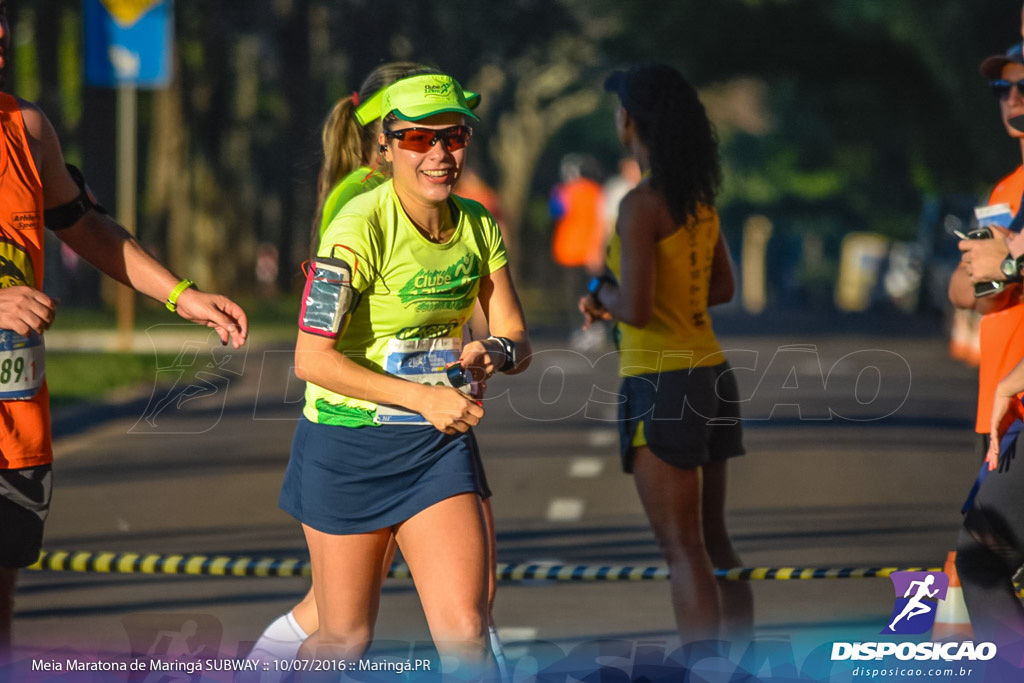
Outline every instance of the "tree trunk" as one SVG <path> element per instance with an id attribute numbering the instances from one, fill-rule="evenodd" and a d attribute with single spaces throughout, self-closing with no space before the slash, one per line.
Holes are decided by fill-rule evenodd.
<path id="1" fill-rule="evenodd" d="M 514 276 L 519 275 L 518 254 L 522 253 L 523 213 L 529 196 L 531 181 L 539 159 L 551 137 L 568 122 L 594 112 L 600 101 L 600 95 L 593 89 L 579 88 L 582 74 L 590 62 L 589 52 L 572 50 L 576 45 L 570 42 L 553 48 L 551 58 L 544 62 L 530 62 L 525 59 L 515 66 L 516 82 L 513 107 L 501 115 L 497 128 L 497 134 L 491 142 L 491 152 L 500 173 L 499 191 L 506 220 L 506 241 Z"/>

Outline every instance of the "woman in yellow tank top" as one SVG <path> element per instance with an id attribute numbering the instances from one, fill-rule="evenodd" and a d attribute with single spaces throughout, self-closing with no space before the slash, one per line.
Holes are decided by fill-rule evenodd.
<path id="1" fill-rule="evenodd" d="M 671 595 L 677 626 L 683 642 L 728 636 L 736 640 L 752 636 L 752 596 L 747 584 L 716 582 L 713 569 L 739 565 L 724 520 L 727 459 L 744 453 L 735 382 L 712 329 L 707 307 L 731 300 L 735 288 L 727 247 L 722 237 L 713 201 L 722 181 L 715 135 L 694 89 L 674 68 L 653 64 L 611 74 L 604 87 L 620 97 L 615 123 L 621 142 L 637 160 L 644 174 L 642 182 L 622 200 L 616 229 L 609 246 L 608 273 L 594 279 L 580 305 L 587 326 L 596 319 L 615 319 L 619 336 L 621 389 L 620 442 L 624 471 L 632 472 L 641 500 L 670 571 Z"/>

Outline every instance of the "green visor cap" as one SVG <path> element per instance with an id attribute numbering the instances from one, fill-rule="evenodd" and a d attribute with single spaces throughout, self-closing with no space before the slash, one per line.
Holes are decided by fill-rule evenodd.
<path id="1" fill-rule="evenodd" d="M 382 119 L 382 112 L 381 110 L 384 94 L 387 89 L 386 87 L 378 90 L 364 102 L 359 105 L 355 111 L 355 116 L 358 122 L 361 126 L 365 126 L 377 119 Z M 481 94 L 469 91 L 463 91 L 466 102 L 471 110 L 476 109 L 481 100 Z"/>
<path id="2" fill-rule="evenodd" d="M 385 89 L 381 102 L 380 113 L 381 118 L 393 112 L 401 119 L 409 121 L 417 121 L 443 112 L 456 112 L 478 120 L 471 110 L 480 99 L 476 96 L 476 103 L 471 105 L 468 98 L 457 81 L 449 76 L 432 74 L 411 77 L 397 81 Z"/>

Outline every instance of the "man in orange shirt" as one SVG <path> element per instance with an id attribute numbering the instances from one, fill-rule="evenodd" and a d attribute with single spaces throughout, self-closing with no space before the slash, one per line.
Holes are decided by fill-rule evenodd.
<path id="1" fill-rule="evenodd" d="M 44 224 L 65 244 L 107 275 L 159 301 L 187 320 L 216 329 L 223 343 L 240 347 L 247 337 L 247 321 L 243 309 L 225 296 L 198 291 L 192 281 L 179 278 L 153 259 L 124 228 L 96 205 L 77 170 L 65 165 L 61 146 L 46 115 L 33 104 L 0 91 L 0 368 L 0 460 L 0 661 L 5 660 L 10 648 L 14 589 L 18 568 L 35 563 L 40 551 L 44 522 L 50 506 L 53 455 L 48 394 L 45 377 L 43 335 L 54 322 L 59 302 L 43 292 Z M 0 0 L 0 87 L 10 49 L 7 0 Z"/>
<path id="2" fill-rule="evenodd" d="M 949 299 L 957 308 L 977 310 L 982 315 L 980 330 L 979 400 L 977 411 L 976 430 L 984 440 L 989 432 L 992 397 L 997 383 L 1024 357 L 1024 308 L 1021 304 L 1021 280 L 1016 263 L 1010 255 L 1006 240 L 1019 232 L 1024 216 L 1021 206 L 1024 189 L 1024 166 L 1020 166 L 997 183 L 989 196 L 989 205 L 1007 203 L 1015 219 L 1008 229 L 993 226 L 994 239 L 960 240 L 962 259 L 950 282 Z M 992 83 L 995 94 L 999 97 L 1001 118 L 1008 135 L 1019 143 L 1024 158 L 1024 118 L 1024 94 L 1017 84 L 1024 79 L 1024 57 L 1019 44 L 1003 55 L 990 57 L 982 62 L 979 72 Z M 1001 291 L 981 297 L 975 297 L 975 284 L 998 282 L 1004 284 Z M 1018 405 L 1016 417 L 1024 416 L 1024 412 Z M 985 452 L 987 442 L 979 452 Z"/>
<path id="3" fill-rule="evenodd" d="M 976 429 L 989 457 L 965 509 L 964 522 L 957 541 L 957 568 L 975 635 L 979 639 L 997 643 L 1001 658 L 1018 664 L 1024 637 L 1024 611 L 1014 592 L 1013 575 L 1024 560 L 1024 549 L 1019 532 L 1024 526 L 1024 509 L 1020 504 L 1020 462 L 1013 462 L 1023 443 L 1017 437 L 1012 445 L 1002 434 L 1011 422 L 1017 427 L 1024 412 L 1020 399 L 1009 396 L 994 410 L 997 387 L 1024 357 L 1024 306 L 1021 301 L 1021 225 L 1024 221 L 1022 195 L 1024 191 L 1024 165 L 1000 181 L 992 191 L 989 204 L 1009 203 L 1013 217 L 1008 230 L 995 229 L 995 239 L 965 240 L 961 241 L 962 261 L 950 283 L 950 299 L 956 306 L 973 307 L 983 313 L 980 326 L 979 394 Z M 983 60 L 980 71 L 989 81 L 1000 102 L 1001 119 L 1008 134 L 1018 142 L 1024 158 L 1024 56 L 1018 44 L 1004 54 Z M 989 282 L 1002 283 L 1002 292 L 974 298 L 974 284 Z M 1005 458 L 1000 458 L 1000 449 L 1006 449 Z"/>

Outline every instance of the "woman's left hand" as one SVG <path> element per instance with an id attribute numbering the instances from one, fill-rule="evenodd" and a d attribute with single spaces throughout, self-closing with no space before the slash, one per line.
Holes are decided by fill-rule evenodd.
<path id="1" fill-rule="evenodd" d="M 602 320 L 611 320 L 613 316 L 604 308 L 598 303 L 593 295 L 587 294 L 580 299 L 578 307 L 584 318 L 583 330 L 587 330 L 595 321 Z"/>

